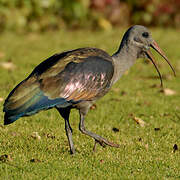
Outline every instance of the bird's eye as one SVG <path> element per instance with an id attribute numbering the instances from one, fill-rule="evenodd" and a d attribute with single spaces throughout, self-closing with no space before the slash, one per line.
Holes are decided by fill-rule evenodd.
<path id="1" fill-rule="evenodd" d="M 143 32 L 142 35 L 143 37 L 148 38 L 149 37 L 149 33 L 147 32 Z"/>

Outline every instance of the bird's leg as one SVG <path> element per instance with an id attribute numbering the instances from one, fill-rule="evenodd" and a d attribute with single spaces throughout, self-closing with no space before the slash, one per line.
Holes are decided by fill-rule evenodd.
<path id="1" fill-rule="evenodd" d="M 70 108 L 57 108 L 57 109 L 63 118 L 64 118 L 65 122 L 65 129 L 68 140 L 69 146 L 70 146 L 70 150 L 71 154 L 74 154 L 75 152 L 75 150 L 72 138 L 72 129 L 70 125 L 69 120 Z"/>
<path id="2" fill-rule="evenodd" d="M 84 120 L 85 114 L 84 112 L 80 110 L 79 113 L 80 111 L 80 118 L 79 129 L 82 133 L 90 136 L 95 139 L 95 144 L 93 149 L 95 152 L 96 148 L 96 144 L 97 142 L 102 146 L 104 147 L 106 145 L 113 147 L 119 147 L 119 145 L 111 142 L 100 136 L 87 130 L 86 129 L 84 124 Z"/>
<path id="3" fill-rule="evenodd" d="M 72 129 L 69 123 L 69 120 L 65 120 L 65 127 L 66 133 L 68 140 L 70 148 L 71 155 L 72 154 L 76 153 L 75 152 L 75 150 L 72 138 Z"/>

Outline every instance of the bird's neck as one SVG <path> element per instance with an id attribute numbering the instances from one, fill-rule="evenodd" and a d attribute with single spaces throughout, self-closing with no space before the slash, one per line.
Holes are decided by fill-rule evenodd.
<path id="1" fill-rule="evenodd" d="M 113 84 L 119 80 L 120 78 L 124 73 L 126 71 L 134 64 L 137 58 L 137 51 L 134 49 L 125 45 L 126 46 L 121 47 L 121 45 L 119 49 L 114 55 L 113 53 L 112 57 L 114 65 L 114 73 L 112 81 L 112 85 Z"/>

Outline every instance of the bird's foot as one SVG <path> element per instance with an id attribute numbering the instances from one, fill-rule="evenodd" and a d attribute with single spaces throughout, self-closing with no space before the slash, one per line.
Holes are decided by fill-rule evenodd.
<path id="1" fill-rule="evenodd" d="M 75 151 L 74 147 L 73 149 L 70 149 L 70 154 L 73 155 L 74 155 L 76 151 Z"/>
<path id="2" fill-rule="evenodd" d="M 93 149 L 94 153 L 96 150 L 96 144 L 98 143 L 103 147 L 105 147 L 107 145 L 113 147 L 119 148 L 121 146 L 118 144 L 116 144 L 107 140 L 103 138 L 104 139 L 99 140 L 95 139 L 95 143 Z"/>
<path id="3" fill-rule="evenodd" d="M 93 149 L 94 152 L 96 152 L 96 146 L 98 142 L 102 147 L 103 147 L 107 146 L 101 141 L 99 141 L 95 139 L 95 143 Z"/>

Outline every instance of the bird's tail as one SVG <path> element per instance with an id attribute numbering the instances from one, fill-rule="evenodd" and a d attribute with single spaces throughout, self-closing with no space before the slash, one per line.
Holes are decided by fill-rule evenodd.
<path id="1" fill-rule="evenodd" d="M 46 96 L 44 94 L 40 88 L 40 84 L 39 83 L 36 79 L 30 78 L 23 81 L 18 85 L 14 88 L 5 101 L 3 111 L 5 112 L 4 121 L 4 125 L 6 125 L 12 123 L 18 119 L 23 116 L 27 116 L 32 115 L 42 110 L 48 109 L 53 107 L 59 104 L 64 104 L 64 105 L 68 102 L 63 98 L 50 99 Z"/>

